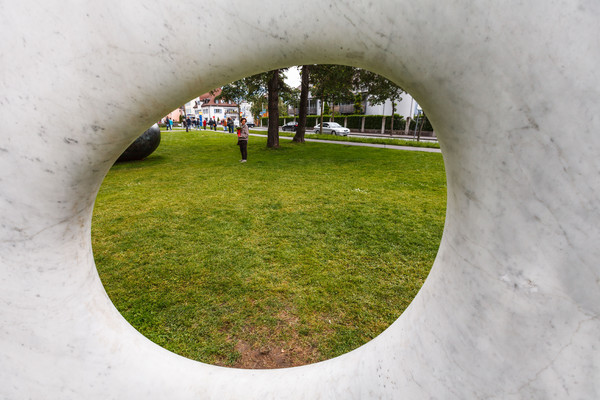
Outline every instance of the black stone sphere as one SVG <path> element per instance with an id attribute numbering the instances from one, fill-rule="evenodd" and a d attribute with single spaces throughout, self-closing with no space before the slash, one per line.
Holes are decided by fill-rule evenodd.
<path id="1" fill-rule="evenodd" d="M 157 149 L 160 143 L 161 137 L 160 129 L 157 123 L 147 130 L 130 145 L 121 155 L 116 162 L 140 160 L 144 159 Z"/>

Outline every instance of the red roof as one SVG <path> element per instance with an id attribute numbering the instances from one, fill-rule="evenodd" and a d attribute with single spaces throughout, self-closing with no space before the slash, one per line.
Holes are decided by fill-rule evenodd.
<path id="1" fill-rule="evenodd" d="M 222 101 L 227 101 L 224 99 L 220 99 L 218 105 L 215 101 L 215 97 L 217 97 L 221 92 L 221 90 L 222 89 L 218 88 L 213 91 L 215 95 L 213 95 L 209 92 L 199 96 L 200 102 L 199 106 L 224 106 L 237 107 L 237 103 L 222 103 Z"/>

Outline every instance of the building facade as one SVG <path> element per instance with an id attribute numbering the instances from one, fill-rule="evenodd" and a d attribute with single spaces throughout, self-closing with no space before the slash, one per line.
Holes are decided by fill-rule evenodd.
<path id="1" fill-rule="evenodd" d="M 225 119 L 230 118 L 233 120 L 235 125 L 239 125 L 238 104 L 221 99 L 214 99 L 220 94 L 221 90 L 217 88 L 214 95 L 209 92 L 202 95 L 198 98 L 195 110 L 197 110 L 198 114 L 204 119 L 214 119 L 218 123 Z"/>
<path id="2" fill-rule="evenodd" d="M 180 120 L 180 115 L 182 119 L 189 118 L 193 121 L 199 121 L 200 125 L 205 120 L 213 119 L 219 123 L 226 118 L 232 118 L 235 124 L 239 125 L 238 105 L 221 99 L 214 99 L 220 94 L 221 90 L 217 89 L 214 94 L 206 93 L 191 100 L 178 109 L 174 110 L 161 120 L 163 124 L 167 116 L 176 122 Z M 249 115 L 250 104 L 246 103 L 247 111 Z"/>
<path id="3" fill-rule="evenodd" d="M 395 102 L 395 113 L 407 118 L 407 117 L 414 118 L 414 116 L 419 114 L 421 109 L 420 107 L 410 94 L 404 93 L 401 100 Z M 363 112 L 359 114 L 370 115 L 391 115 L 392 109 L 392 103 L 390 99 L 385 102 L 386 103 L 374 105 L 367 100 L 363 102 Z M 321 115 L 321 101 L 317 98 L 313 97 L 311 93 L 309 93 L 307 115 Z M 354 104 L 336 104 L 332 107 L 334 111 L 339 114 L 355 114 L 355 108 Z M 290 115 L 298 114 L 298 109 L 290 109 L 289 111 Z"/>

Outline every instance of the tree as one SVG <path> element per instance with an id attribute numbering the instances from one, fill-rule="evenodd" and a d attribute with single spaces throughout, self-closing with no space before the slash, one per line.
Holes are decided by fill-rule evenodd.
<path id="1" fill-rule="evenodd" d="M 420 141 L 422 131 L 424 127 L 425 123 L 427 123 L 427 117 L 426 115 L 422 110 L 417 116 L 415 123 L 415 129 L 417 132 L 417 141 Z"/>
<path id="2" fill-rule="evenodd" d="M 280 100 L 285 106 L 285 111 L 284 115 L 286 115 L 289 108 L 295 109 L 299 108 L 300 96 L 300 91 L 296 88 L 291 87 L 285 83 L 285 86 L 281 88 L 280 93 Z M 295 111 L 293 115 L 296 115 Z"/>
<path id="3" fill-rule="evenodd" d="M 279 91 L 282 84 L 283 80 L 280 74 L 280 70 L 276 69 L 268 73 L 269 77 L 267 84 L 268 92 L 268 108 L 269 118 L 267 142 L 267 147 L 272 148 L 279 148 Z"/>
<path id="4" fill-rule="evenodd" d="M 267 140 L 267 147 L 272 148 L 279 148 L 279 95 L 280 91 L 286 88 L 282 75 L 283 69 L 278 69 L 271 71 L 265 72 L 245 78 L 249 91 L 250 96 L 263 96 L 266 92 L 267 98 L 267 102 L 269 117 L 269 122 Z"/>
<path id="5" fill-rule="evenodd" d="M 399 86 L 382 76 L 372 72 L 364 70 L 360 70 L 356 76 L 355 86 L 359 87 L 368 93 L 368 101 L 372 104 L 384 104 L 388 99 L 392 101 L 391 124 L 391 130 L 390 134 L 393 134 L 394 128 L 394 117 L 396 109 L 396 102 L 401 101 L 402 99 L 401 95 L 406 92 Z"/>
<path id="6" fill-rule="evenodd" d="M 241 108 L 240 103 L 246 99 L 250 95 L 250 90 L 247 83 L 245 79 L 240 79 L 242 80 L 235 81 L 222 87 L 220 94 L 215 97 L 215 99 L 223 99 L 229 102 L 233 102 L 237 104 L 238 111 L 237 116 L 239 118 L 241 114 Z M 213 95 L 218 92 L 216 90 L 209 92 Z"/>
<path id="7" fill-rule="evenodd" d="M 354 113 L 357 114 L 361 114 L 364 112 L 363 109 L 363 97 L 361 93 L 359 93 L 355 95 L 354 108 Z"/>
<path id="8" fill-rule="evenodd" d="M 309 64 L 302 67 L 301 80 L 300 100 L 299 107 L 299 117 L 296 132 L 293 138 L 293 142 L 303 143 L 305 142 L 306 120 L 308 104 L 309 80 L 310 68 Z"/>
<path id="9" fill-rule="evenodd" d="M 289 116 L 289 105 L 283 100 L 281 96 L 282 92 L 280 92 L 279 95 L 278 104 L 278 108 L 279 116 L 285 116 L 283 117 Z"/>
<path id="10" fill-rule="evenodd" d="M 321 100 L 320 132 L 322 133 L 324 104 L 326 101 L 334 103 L 351 102 L 354 96 L 353 91 L 355 83 L 355 76 L 357 69 L 353 67 L 338 65 L 333 65 L 319 64 L 311 67 L 311 76 L 313 84 L 314 95 Z"/>
<path id="11" fill-rule="evenodd" d="M 238 112 L 239 110 L 239 103 L 245 99 L 256 98 L 262 98 L 266 93 L 269 116 L 269 123 L 267 143 L 267 147 L 275 148 L 279 147 L 279 93 L 283 90 L 287 90 L 288 86 L 284 82 L 282 74 L 284 70 L 281 69 L 270 71 L 250 76 L 223 86 L 222 91 L 218 98 L 222 98 L 231 100 L 235 98 L 238 102 Z"/>
<path id="12" fill-rule="evenodd" d="M 259 120 L 264 109 L 266 109 L 267 99 L 264 93 L 257 93 L 259 94 L 250 95 L 246 100 L 251 103 L 250 112 L 253 117 L 255 121 Z"/>

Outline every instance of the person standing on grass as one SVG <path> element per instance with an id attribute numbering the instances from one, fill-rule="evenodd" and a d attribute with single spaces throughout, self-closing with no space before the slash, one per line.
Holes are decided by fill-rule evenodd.
<path id="1" fill-rule="evenodd" d="M 203 129 L 206 130 L 207 123 L 206 119 L 203 119 L 202 126 L 203 124 Z"/>
<path id="2" fill-rule="evenodd" d="M 243 163 L 247 162 L 247 149 L 249 134 L 249 130 L 246 124 L 246 118 L 241 118 L 241 126 L 238 130 L 238 144 L 240 148 L 242 158 L 239 162 Z"/>

